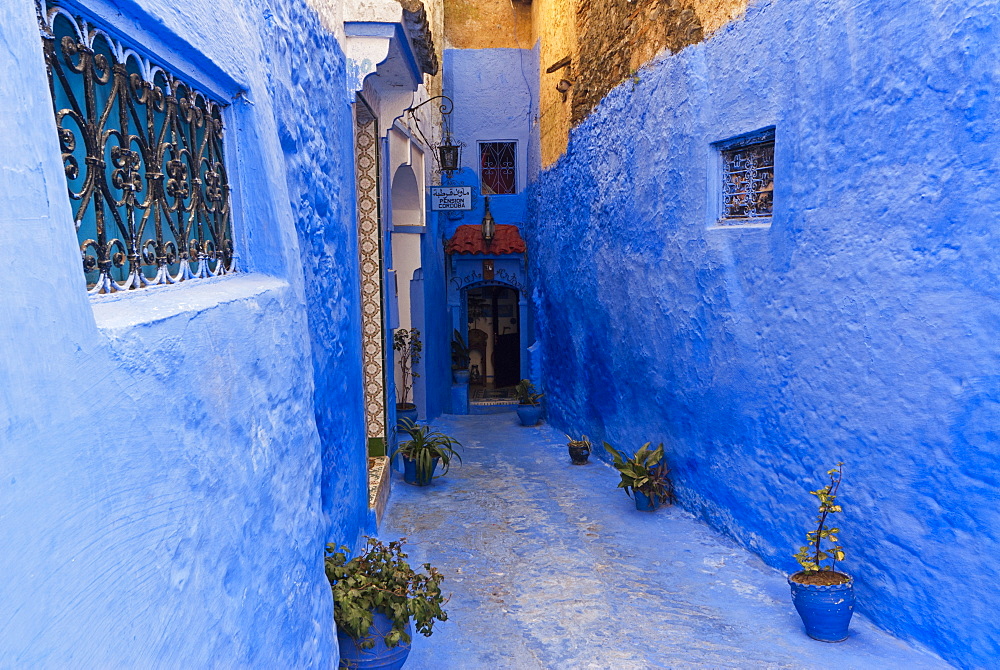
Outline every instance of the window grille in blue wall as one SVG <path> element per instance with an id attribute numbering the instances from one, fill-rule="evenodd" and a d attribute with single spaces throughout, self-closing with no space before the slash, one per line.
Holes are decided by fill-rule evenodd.
<path id="1" fill-rule="evenodd" d="M 88 288 L 93 295 L 222 275 L 236 270 L 231 227 L 230 191 L 223 151 L 223 105 L 138 53 L 135 47 L 49 0 L 38 12 L 62 157 Z"/>
<path id="2" fill-rule="evenodd" d="M 718 144 L 722 160 L 722 210 L 721 217 L 725 223 L 735 223 L 741 220 L 753 221 L 772 217 L 773 207 L 775 130 L 771 128 Z"/>
<path id="3" fill-rule="evenodd" d="M 483 195 L 493 195 L 513 194 L 517 192 L 516 172 L 516 142 L 481 142 L 480 147 L 480 169 Z"/>

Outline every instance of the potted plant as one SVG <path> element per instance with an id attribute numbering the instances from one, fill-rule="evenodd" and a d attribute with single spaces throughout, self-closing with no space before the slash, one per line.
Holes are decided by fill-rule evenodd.
<path id="1" fill-rule="evenodd" d="M 645 443 L 632 458 L 627 458 L 605 441 L 603 446 L 612 456 L 614 460 L 613 464 L 622 478 L 617 488 L 623 488 L 629 497 L 634 496 L 636 509 L 642 511 L 653 511 L 663 503 L 672 504 L 675 500 L 673 483 L 669 475 L 670 470 L 664 459 L 664 448 L 662 443 L 654 450 L 650 450 L 650 442 Z"/>
<path id="2" fill-rule="evenodd" d="M 410 439 L 401 442 L 393 455 L 401 454 L 403 462 L 404 482 L 419 486 L 427 486 L 434 477 L 434 471 L 440 461 L 442 470 L 438 477 L 444 476 L 448 472 L 452 458 L 461 459 L 454 447 L 462 447 L 459 441 L 443 433 L 431 430 L 430 426 L 419 426 L 407 419 L 402 419 L 400 426 L 402 431 L 409 433 Z"/>
<path id="3" fill-rule="evenodd" d="M 788 577 L 794 606 L 801 617 L 808 635 L 817 640 L 828 642 L 838 642 L 847 638 L 855 601 L 852 576 L 836 570 L 836 562 L 845 560 L 844 550 L 838 543 L 839 528 L 827 526 L 830 515 L 839 513 L 843 510 L 836 500 L 842 477 L 843 463 L 838 463 L 837 467 L 828 471 L 829 485 L 810 493 L 818 498 L 819 504 L 816 529 L 807 532 L 807 545 L 802 547 L 794 556 L 803 569 Z"/>
<path id="4" fill-rule="evenodd" d="M 518 415 L 522 426 L 535 426 L 539 421 L 541 416 L 542 410 L 539 400 L 544 394 L 538 391 L 530 380 L 526 379 L 522 379 L 515 388 L 519 403 L 517 410 Z"/>
<path id="5" fill-rule="evenodd" d="M 462 384 L 468 384 L 469 378 L 470 352 L 460 331 L 456 328 L 453 333 L 453 338 L 451 344 L 452 370 L 455 383 Z"/>
<path id="6" fill-rule="evenodd" d="M 447 615 L 441 606 L 445 601 L 440 588 L 444 577 L 428 563 L 423 565 L 425 572 L 415 572 L 406 561 L 407 555 L 401 550 L 406 538 L 386 544 L 367 536 L 367 543 L 361 554 L 349 560 L 347 546 L 335 551 L 334 545 L 328 545 L 325 558 L 325 570 L 333 592 L 335 618 L 342 668 L 401 668 L 409 652 L 414 626 L 422 635 L 431 636 L 434 621 L 447 621 Z"/>
<path id="7" fill-rule="evenodd" d="M 397 418 L 400 423 L 404 419 L 408 419 L 412 422 L 417 420 L 417 409 L 415 404 L 409 401 L 414 379 L 420 376 L 413 367 L 420 361 L 422 349 L 419 330 L 414 328 L 409 329 L 401 328 L 395 331 L 393 337 L 393 350 L 399 353 L 398 362 L 400 371 L 399 400 L 396 405 Z"/>
<path id="8" fill-rule="evenodd" d="M 568 443 L 567 444 L 570 457 L 573 464 L 582 465 L 587 463 L 591 450 L 591 444 L 586 435 L 583 435 L 580 440 L 576 440 L 567 434 Z"/>

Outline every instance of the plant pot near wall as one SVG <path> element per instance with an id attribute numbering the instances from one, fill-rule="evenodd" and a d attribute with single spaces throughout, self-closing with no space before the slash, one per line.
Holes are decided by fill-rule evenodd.
<path id="1" fill-rule="evenodd" d="M 399 424 L 405 419 L 415 423 L 417 419 L 417 409 L 415 404 L 408 403 L 396 405 L 397 423 L 397 427 L 402 428 Z"/>
<path id="2" fill-rule="evenodd" d="M 517 409 L 517 413 L 522 426 L 533 426 L 537 425 L 540 419 L 542 411 L 541 405 L 519 405 Z"/>
<path id="3" fill-rule="evenodd" d="M 426 486 L 430 484 L 439 461 L 439 458 L 433 458 L 430 473 L 422 473 L 424 476 L 419 476 L 417 469 L 417 461 L 408 458 L 404 455 L 402 459 L 404 469 L 403 476 L 406 483 L 418 486 Z"/>
<path id="4" fill-rule="evenodd" d="M 455 384 L 468 384 L 470 375 L 469 369 L 453 369 L 453 376 Z"/>
<path id="5" fill-rule="evenodd" d="M 803 622 L 807 635 L 817 640 L 827 642 L 838 642 L 847 639 L 855 602 L 853 578 L 843 573 L 839 573 L 848 579 L 846 583 L 829 585 L 813 584 L 804 584 L 797 581 L 804 573 L 800 572 L 788 577 L 793 603 Z"/>
<path id="6" fill-rule="evenodd" d="M 590 448 L 589 444 L 585 444 L 578 446 L 570 444 L 567 448 L 573 464 L 580 465 L 587 464 L 590 453 Z"/>
<path id="7" fill-rule="evenodd" d="M 340 668 L 346 668 L 372 670 L 397 670 L 403 666 L 410 651 L 411 644 L 402 642 L 391 648 L 387 647 L 384 640 L 385 635 L 392 630 L 392 620 L 376 610 L 373 614 L 373 624 L 370 628 L 368 638 L 359 640 L 354 638 L 339 629 L 337 635 L 340 654 Z M 370 649 L 363 649 L 362 644 L 366 640 L 374 640 L 374 646 Z M 407 625 L 407 631 L 412 639 L 414 633 L 412 622 Z"/>
<path id="8" fill-rule="evenodd" d="M 648 496 L 644 493 L 638 490 L 633 490 L 635 501 L 635 506 L 638 511 L 655 511 L 660 506 L 660 502 L 657 498 Z"/>

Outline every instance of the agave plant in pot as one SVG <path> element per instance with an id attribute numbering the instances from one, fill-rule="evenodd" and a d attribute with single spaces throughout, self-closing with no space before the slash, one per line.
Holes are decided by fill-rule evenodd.
<path id="1" fill-rule="evenodd" d="M 436 477 L 444 476 L 448 471 L 453 457 L 461 463 L 461 456 L 455 451 L 455 447 L 462 447 L 459 441 L 439 431 L 432 431 L 430 426 L 419 426 L 407 419 L 401 419 L 400 430 L 409 434 L 409 439 L 401 442 L 393 455 L 402 455 L 404 482 L 419 486 L 429 485 L 440 462 L 443 471 Z"/>
<path id="2" fill-rule="evenodd" d="M 607 442 L 603 442 L 604 447 L 613 457 L 613 465 L 622 477 L 617 488 L 623 488 L 629 497 L 634 496 L 636 509 L 642 511 L 653 511 L 664 503 L 672 504 L 675 499 L 673 482 L 669 475 L 670 470 L 664 458 L 664 448 L 662 442 L 655 450 L 651 450 L 649 442 L 645 443 L 631 458 L 626 458 Z"/>
<path id="3" fill-rule="evenodd" d="M 423 635 L 430 636 L 435 622 L 448 620 L 442 605 L 446 602 L 440 587 L 444 577 L 428 563 L 423 565 L 425 572 L 416 572 L 406 561 L 407 555 L 402 549 L 405 538 L 386 544 L 368 536 L 366 546 L 359 555 L 349 559 L 347 546 L 336 550 L 332 544 L 327 546 L 325 571 L 332 588 L 341 668 L 355 668 L 399 670 L 409 654 L 414 627 Z"/>
<path id="4" fill-rule="evenodd" d="M 517 395 L 519 403 L 517 413 L 522 426 L 533 426 L 539 423 L 542 411 L 542 408 L 539 400 L 544 394 L 538 391 L 530 380 L 526 379 L 522 379 L 515 387 L 515 391 Z"/>
<path id="5" fill-rule="evenodd" d="M 828 526 L 829 516 L 843 511 L 836 501 L 843 473 L 843 463 L 838 463 L 836 467 L 827 472 L 829 479 L 828 485 L 810 493 L 818 498 L 819 504 L 816 529 L 807 532 L 807 545 L 802 547 L 794 556 L 803 569 L 789 576 L 788 581 L 791 588 L 793 603 L 803 622 L 807 635 L 818 640 L 828 642 L 838 642 L 847 638 L 855 601 L 852 576 L 836 569 L 837 561 L 844 561 L 845 555 L 842 547 L 838 545 L 839 528 Z"/>

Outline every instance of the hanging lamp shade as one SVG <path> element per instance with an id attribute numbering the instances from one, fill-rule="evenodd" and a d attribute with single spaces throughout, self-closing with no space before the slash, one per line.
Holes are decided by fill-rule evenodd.
<path id="1" fill-rule="evenodd" d="M 481 226 L 482 228 L 482 236 L 487 245 L 491 243 L 495 235 L 496 225 L 489 208 L 489 199 L 488 195 L 485 199 L 485 211 Z"/>
<path id="2" fill-rule="evenodd" d="M 438 147 L 439 157 L 439 162 L 441 171 L 450 173 L 459 170 L 460 166 L 460 162 L 461 146 L 453 142 L 449 135 Z"/>

